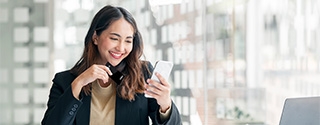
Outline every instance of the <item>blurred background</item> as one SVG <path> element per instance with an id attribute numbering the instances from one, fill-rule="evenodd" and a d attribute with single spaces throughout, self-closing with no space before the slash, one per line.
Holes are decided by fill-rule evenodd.
<path id="1" fill-rule="evenodd" d="M 285 98 L 294 97 L 319 96 L 320 92 L 320 4 L 320 0 L 0 0 L 0 125 L 39 125 L 45 110 L 52 79 L 55 73 L 71 68 L 81 56 L 84 44 L 84 38 L 94 14 L 102 7 L 108 4 L 125 7 L 134 15 L 144 40 L 145 50 L 145 60 L 150 60 L 153 64 L 158 60 L 169 60 L 175 64 L 169 80 L 172 85 L 172 98 L 179 108 L 184 125 L 278 125 L 280 118 Z"/>

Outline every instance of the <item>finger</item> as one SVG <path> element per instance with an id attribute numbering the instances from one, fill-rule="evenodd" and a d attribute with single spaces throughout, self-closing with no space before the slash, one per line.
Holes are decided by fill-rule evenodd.
<path id="1" fill-rule="evenodd" d="M 169 84 L 166 79 L 163 78 L 160 74 L 156 72 L 155 75 L 157 76 L 161 83 L 162 84 L 165 86 L 169 86 Z"/>
<path id="2" fill-rule="evenodd" d="M 160 83 L 156 81 L 149 79 L 148 78 L 147 82 L 149 85 L 147 86 L 158 88 L 156 89 L 162 90 L 166 88 Z"/>
<path id="3" fill-rule="evenodd" d="M 105 73 L 110 74 L 108 75 L 112 75 L 112 73 L 110 69 L 106 66 L 102 65 L 97 65 L 98 69 L 99 69 Z"/>
<path id="4" fill-rule="evenodd" d="M 107 74 L 108 72 L 112 72 L 108 69 L 109 68 L 103 65 L 94 64 L 90 67 L 91 71 L 92 72 L 96 74 L 99 73 Z"/>
<path id="5" fill-rule="evenodd" d="M 104 84 L 106 82 L 108 82 L 109 77 L 106 71 L 102 69 L 98 68 L 100 69 L 96 72 L 96 78 L 99 79 L 103 80 Z"/>
<path id="6" fill-rule="evenodd" d="M 147 90 L 145 90 L 144 93 L 156 99 L 160 96 L 155 93 L 151 91 Z"/>
<path id="7" fill-rule="evenodd" d="M 112 75 L 112 73 L 110 69 L 109 68 L 109 67 L 102 65 L 101 64 L 101 68 L 110 75 Z"/>
<path id="8" fill-rule="evenodd" d="M 153 93 L 147 90 L 146 91 L 145 89 L 144 94 L 150 96 L 154 98 L 153 95 L 154 97 Z"/>
<path id="9" fill-rule="evenodd" d="M 158 95 L 161 94 L 161 90 L 154 86 L 154 85 L 149 84 L 145 86 L 147 86 L 146 89 L 147 87 L 147 91 L 152 92 Z"/>
<path id="10" fill-rule="evenodd" d="M 108 81 L 108 77 L 109 78 L 107 74 L 108 73 L 102 72 L 98 72 L 100 73 L 96 73 L 95 78 L 95 79 L 99 79 L 103 81 L 104 82 Z"/>
<path id="11" fill-rule="evenodd" d="M 109 76 L 105 73 L 104 73 L 102 81 L 104 82 L 102 83 L 107 83 L 109 80 Z"/>

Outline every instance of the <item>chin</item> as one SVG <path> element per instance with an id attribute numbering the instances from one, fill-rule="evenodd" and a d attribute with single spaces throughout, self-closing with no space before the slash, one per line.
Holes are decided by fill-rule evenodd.
<path id="1" fill-rule="evenodd" d="M 110 61 L 109 63 L 114 66 L 117 66 L 119 64 L 121 64 L 119 63 L 123 60 L 119 61 Z"/>

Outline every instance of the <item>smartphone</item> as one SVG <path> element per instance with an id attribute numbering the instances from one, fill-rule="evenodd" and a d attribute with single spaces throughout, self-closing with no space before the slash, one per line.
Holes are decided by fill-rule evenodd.
<path id="1" fill-rule="evenodd" d="M 113 81 L 117 83 L 118 86 L 122 81 L 124 77 L 124 74 L 117 70 L 116 67 L 112 66 L 109 62 L 105 65 L 111 70 L 112 74 L 113 75 L 109 75 L 109 76 Z"/>
<path id="2" fill-rule="evenodd" d="M 156 75 L 155 74 L 155 73 L 159 73 L 164 79 L 168 80 L 169 77 L 172 69 L 173 67 L 173 63 L 169 61 L 164 61 L 160 60 L 162 61 L 157 61 L 155 65 L 154 70 L 153 69 L 152 75 L 150 79 L 154 80 L 155 81 L 160 82 L 160 81 Z M 145 93 L 145 97 L 151 98 L 151 96 L 146 94 Z"/>

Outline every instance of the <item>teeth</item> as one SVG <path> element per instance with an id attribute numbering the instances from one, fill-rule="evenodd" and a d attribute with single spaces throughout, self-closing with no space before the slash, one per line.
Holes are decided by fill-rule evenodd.
<path id="1" fill-rule="evenodd" d="M 112 55 L 117 56 L 118 57 L 122 55 L 120 54 L 112 53 Z"/>

